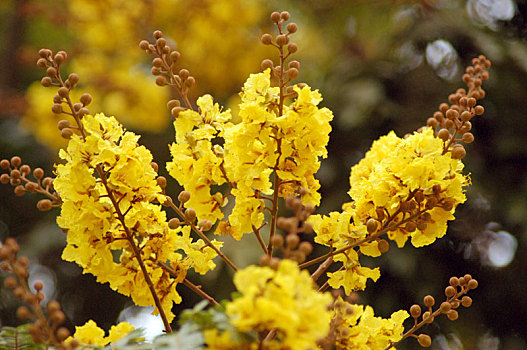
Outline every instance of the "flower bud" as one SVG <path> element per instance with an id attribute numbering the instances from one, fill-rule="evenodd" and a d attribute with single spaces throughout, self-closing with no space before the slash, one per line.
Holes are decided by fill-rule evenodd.
<path id="1" fill-rule="evenodd" d="M 432 343 L 431 338 L 429 335 L 424 334 L 420 334 L 418 337 L 418 341 L 420 346 L 425 347 L 430 347 Z"/>
<path id="2" fill-rule="evenodd" d="M 181 191 L 178 196 L 178 200 L 182 203 L 184 203 L 190 200 L 191 195 L 189 191 Z"/>
<path id="3" fill-rule="evenodd" d="M 185 216 L 189 222 L 194 222 L 197 216 L 196 211 L 192 208 L 187 208 L 185 211 Z"/>
<path id="4" fill-rule="evenodd" d="M 264 45 L 268 45 L 272 44 L 272 35 L 267 33 L 266 33 L 261 36 L 261 41 Z"/>

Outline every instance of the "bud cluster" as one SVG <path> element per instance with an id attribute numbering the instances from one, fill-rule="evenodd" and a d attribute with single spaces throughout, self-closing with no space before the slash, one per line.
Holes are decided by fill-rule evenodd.
<path id="1" fill-rule="evenodd" d="M 475 116 L 484 114 L 484 107 L 477 104 L 477 100 L 484 98 L 485 92 L 482 88 L 482 82 L 488 80 L 489 76 L 488 70 L 492 63 L 482 55 L 473 59 L 472 66 L 468 66 L 462 80 L 467 84 L 468 92 L 464 89 L 459 89 L 453 94 L 449 96 L 449 104 L 445 103 L 440 104 L 439 111 L 435 112 L 433 116 L 427 120 L 427 125 L 434 128 L 437 137 L 441 138 L 444 142 L 444 153 L 451 152 L 454 159 L 462 159 L 466 154 L 464 147 L 460 142 L 469 143 L 474 142 L 474 135 L 469 131 L 473 128 L 470 120 Z"/>
<path id="2" fill-rule="evenodd" d="M 307 241 L 301 241 L 299 233 L 311 233 L 313 229 L 311 223 L 306 222 L 309 217 L 315 210 L 314 206 L 310 204 L 303 205 L 300 197 L 307 191 L 303 188 L 299 188 L 298 196 L 289 195 L 286 199 L 285 204 L 287 208 L 294 211 L 294 216 L 290 217 L 279 217 L 277 221 L 277 227 L 286 232 L 285 237 L 279 234 L 275 234 L 270 241 L 271 246 L 280 250 L 285 258 L 293 260 L 299 263 L 303 263 L 308 255 L 313 251 L 313 245 Z M 273 268 L 278 266 L 280 259 L 275 257 L 271 257 L 267 254 L 262 256 L 260 261 L 262 265 L 268 265 Z"/>
<path id="3" fill-rule="evenodd" d="M 433 323 L 436 317 L 444 313 L 449 319 L 453 321 L 457 319 L 459 315 L 457 310 L 459 306 L 470 307 L 472 304 L 472 299 L 467 294 L 469 291 L 478 288 L 478 281 L 472 277 L 469 273 L 461 277 L 450 277 L 449 284 L 445 289 L 446 300 L 442 302 L 434 312 L 435 299 L 430 295 L 424 296 L 423 302 L 428 310 L 423 313 L 420 305 L 414 304 L 410 309 L 410 313 L 414 320 L 414 326 L 409 331 L 405 333 L 405 337 L 412 336 L 416 338 L 422 347 L 427 347 L 431 346 L 431 337 L 425 334 L 416 335 L 413 333 L 426 324 Z M 420 317 L 421 321 L 419 322 Z"/>
<path id="4" fill-rule="evenodd" d="M 68 139 L 73 135 L 76 130 L 82 130 L 82 126 L 80 120 L 83 116 L 89 114 L 88 106 L 92 101 L 92 95 L 85 93 L 80 98 L 80 102 L 73 103 L 69 93 L 77 86 L 80 78 L 77 73 L 71 73 L 65 81 L 62 78 L 60 72 L 60 66 L 67 58 L 67 53 L 64 51 L 60 51 L 54 55 L 52 51 L 48 49 L 42 49 L 38 52 L 40 57 L 37 62 L 37 66 L 46 69 L 46 76 L 42 78 L 41 83 L 44 87 L 54 86 L 58 87 L 58 92 L 53 98 L 52 112 L 56 114 L 63 114 L 72 116 L 75 120 L 78 126 L 71 125 L 70 120 L 66 119 L 60 120 L 57 125 L 63 138 Z M 68 106 L 65 111 L 63 105 Z"/>
<path id="5" fill-rule="evenodd" d="M 50 343 L 55 345 L 60 349 L 65 349 L 69 347 L 61 343 L 70 336 L 69 330 L 64 327 L 58 327 L 65 321 L 66 317 L 60 305 L 57 301 L 49 301 L 46 307 L 47 311 L 47 317 L 44 313 L 41 302 L 46 298 L 42 291 L 44 287 L 42 281 L 36 281 L 33 286 L 35 293 L 30 290 L 28 283 L 29 272 L 28 269 L 29 259 L 24 256 L 19 257 L 17 256 L 20 249 L 18 243 L 12 238 L 7 238 L 4 244 L 0 244 L 0 270 L 13 274 L 4 279 L 4 286 L 8 289 L 12 290 L 15 298 L 26 304 L 18 307 L 16 314 L 19 319 L 26 320 L 34 320 L 29 327 L 29 332 L 36 343 Z"/>
<path id="6" fill-rule="evenodd" d="M 159 86 L 174 86 L 185 104 L 187 108 L 192 108 L 191 104 L 188 98 L 188 91 L 195 85 L 196 81 L 187 69 L 178 69 L 178 62 L 181 56 L 180 52 L 171 49 L 161 31 L 157 30 L 153 34 L 155 41 L 153 45 L 146 40 L 142 40 L 139 45 L 141 49 L 145 50 L 148 53 L 156 56 L 152 61 L 151 73 L 156 77 L 156 84 Z M 169 101 L 167 106 L 174 118 L 185 109 L 179 100 L 174 99 Z"/>
<path id="7" fill-rule="evenodd" d="M 6 159 L 2 159 L 0 162 L 0 168 L 9 172 L 0 175 L 0 183 L 5 184 L 9 183 L 13 186 L 15 195 L 20 196 L 24 196 L 27 192 L 34 193 L 39 193 L 49 197 L 41 200 L 37 203 L 37 208 L 42 211 L 50 210 L 51 208 L 60 206 L 62 202 L 58 193 L 53 188 L 53 178 L 49 177 L 44 177 L 44 173 L 43 169 L 39 168 L 34 169 L 32 173 L 35 180 L 33 181 L 28 178 L 31 174 L 31 170 L 30 166 L 26 164 L 22 164 L 22 159 L 18 156 L 13 156 L 10 160 Z"/>
<path id="8" fill-rule="evenodd" d="M 293 22 L 288 23 L 285 27 L 286 31 L 283 30 L 283 25 L 289 20 L 290 14 L 286 11 L 280 12 L 273 12 L 271 15 L 271 21 L 274 22 L 278 29 L 279 33 L 274 38 L 272 34 L 266 33 L 261 36 L 261 40 L 264 45 L 271 45 L 277 48 L 280 53 L 280 64 L 275 66 L 273 61 L 269 59 L 264 59 L 261 64 L 262 69 L 271 69 L 272 75 L 273 76 L 278 78 L 280 82 L 280 87 L 286 87 L 286 97 L 294 97 L 295 95 L 292 86 L 287 86 L 287 84 L 298 77 L 299 73 L 300 63 L 295 60 L 289 61 L 287 68 L 284 67 L 286 60 L 293 54 L 298 51 L 298 45 L 290 40 L 290 35 L 294 33 L 298 30 L 297 24 Z M 287 53 L 283 50 L 287 48 Z"/>

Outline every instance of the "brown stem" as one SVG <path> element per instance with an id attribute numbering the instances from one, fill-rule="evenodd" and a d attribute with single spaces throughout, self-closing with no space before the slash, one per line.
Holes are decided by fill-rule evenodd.
<path id="1" fill-rule="evenodd" d="M 184 282 L 182 283 L 204 299 L 208 301 L 213 305 L 216 306 L 220 304 L 212 297 L 206 293 L 201 289 L 201 286 L 198 286 L 194 284 L 187 279 L 185 278 Z"/>
<path id="2" fill-rule="evenodd" d="M 194 231 L 206 244 L 208 246 L 214 250 L 234 271 L 238 271 L 237 266 L 222 252 L 217 248 L 203 232 L 196 227 L 194 223 L 188 220 L 184 213 L 182 209 L 175 205 L 168 195 L 165 204 L 171 207 L 185 222 L 187 224 L 191 226 L 192 231 Z"/>
<path id="3" fill-rule="evenodd" d="M 328 269 L 333 262 L 333 256 L 329 256 L 322 264 L 321 263 L 317 269 L 311 276 L 311 277 L 315 283 L 321 275 Z"/>
<path id="4" fill-rule="evenodd" d="M 261 247 L 266 255 L 268 254 L 268 250 L 262 237 L 260 233 L 260 229 L 267 223 L 265 223 L 259 228 L 257 228 L 253 225 L 252 224 L 253 231 Z"/>

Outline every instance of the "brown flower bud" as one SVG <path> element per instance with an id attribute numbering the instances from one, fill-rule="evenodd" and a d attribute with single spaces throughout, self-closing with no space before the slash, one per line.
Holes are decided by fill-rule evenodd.
<path id="1" fill-rule="evenodd" d="M 18 156 L 13 156 L 10 161 L 10 162 L 13 167 L 17 167 L 21 165 L 21 161 L 22 162 L 20 157 Z"/>
<path id="2" fill-rule="evenodd" d="M 4 173 L 0 175 L 0 183 L 5 184 L 9 183 L 10 179 L 10 176 L 9 175 Z"/>
<path id="3" fill-rule="evenodd" d="M 268 266 L 270 262 L 271 258 L 269 255 L 265 254 L 260 257 L 259 262 L 261 266 Z"/>
<path id="4" fill-rule="evenodd" d="M 294 53 L 298 51 L 298 45 L 295 43 L 289 43 L 288 46 L 288 52 L 292 54 L 293 53 Z"/>
<path id="5" fill-rule="evenodd" d="M 461 303 L 464 307 L 470 307 L 472 304 L 472 299 L 468 296 L 463 296 Z"/>
<path id="6" fill-rule="evenodd" d="M 54 104 L 53 104 L 51 109 L 53 113 L 58 114 L 62 113 L 63 109 L 62 110 L 62 105 L 58 103 Z"/>
<path id="7" fill-rule="evenodd" d="M 51 186 L 53 181 L 53 179 L 49 177 L 47 177 L 42 180 L 42 184 L 44 187 Z"/>
<path id="8" fill-rule="evenodd" d="M 190 200 L 191 195 L 189 191 L 181 191 L 178 196 L 178 200 L 182 203 L 184 203 Z"/>
<path id="9" fill-rule="evenodd" d="M 372 218 L 369 218 L 366 224 L 368 233 L 372 234 L 373 233 L 377 230 L 378 226 L 378 221 Z"/>
<path id="10" fill-rule="evenodd" d="M 155 45 L 161 48 L 164 48 L 166 45 L 166 39 L 165 39 L 161 37 L 160 37 L 156 40 L 156 44 Z"/>
<path id="11" fill-rule="evenodd" d="M 68 120 L 60 120 L 57 125 L 58 129 L 61 130 L 65 128 L 69 128 L 71 125 L 70 126 L 70 121 Z"/>
<path id="12" fill-rule="evenodd" d="M 64 313 L 62 311 L 58 310 L 50 314 L 50 316 L 51 320 L 55 322 L 57 324 L 61 324 L 65 321 L 66 317 Z"/>
<path id="13" fill-rule="evenodd" d="M 45 87 L 47 87 L 51 86 L 53 82 L 51 78 L 47 76 L 41 79 L 41 85 Z"/>
<path id="14" fill-rule="evenodd" d="M 160 86 L 164 86 L 168 84 L 167 79 L 163 76 L 158 76 L 155 81 L 156 83 L 156 85 Z"/>
<path id="15" fill-rule="evenodd" d="M 270 17 L 272 21 L 276 23 L 280 21 L 280 13 L 278 12 L 273 12 Z"/>
<path id="16" fill-rule="evenodd" d="M 72 86 L 74 86 L 78 83 L 80 79 L 78 74 L 74 73 L 71 73 L 68 77 L 67 81 L 68 80 Z"/>
<path id="17" fill-rule="evenodd" d="M 415 304 L 410 307 L 410 314 L 411 314 L 413 318 L 418 318 L 421 314 L 421 307 L 417 304 Z"/>
<path id="18" fill-rule="evenodd" d="M 292 23 L 287 24 L 286 28 L 289 33 L 294 33 L 296 32 L 298 28 L 296 23 L 290 22 Z"/>
<path id="19" fill-rule="evenodd" d="M 451 309 L 451 305 L 450 303 L 446 301 L 441 303 L 440 308 L 441 313 L 446 313 Z"/>
<path id="20" fill-rule="evenodd" d="M 4 285 L 7 289 L 11 289 L 11 290 L 17 287 L 18 285 L 17 281 L 16 280 L 13 276 L 8 276 L 4 281 Z"/>
<path id="21" fill-rule="evenodd" d="M 25 188 L 23 185 L 19 185 L 15 187 L 14 190 L 15 195 L 20 197 L 24 195 L 26 193 Z"/>
<path id="22" fill-rule="evenodd" d="M 180 58 L 181 54 L 177 51 L 172 51 L 169 56 L 172 62 L 172 64 L 176 63 Z"/>
<path id="23" fill-rule="evenodd" d="M 463 146 L 459 144 L 455 144 L 452 150 L 452 158 L 455 159 L 461 159 L 465 157 L 466 153 L 466 152 Z"/>
<path id="24" fill-rule="evenodd" d="M 297 247 L 300 241 L 300 239 L 297 234 L 288 234 L 286 237 L 286 243 L 288 248 L 293 249 Z"/>
<path id="25" fill-rule="evenodd" d="M 290 16 L 289 12 L 285 11 L 281 12 L 280 15 L 281 19 L 285 21 L 289 20 Z"/>
<path id="26" fill-rule="evenodd" d="M 181 223 L 179 219 L 177 218 L 173 218 L 169 220 L 168 223 L 170 229 L 177 229 L 180 225 Z"/>
<path id="27" fill-rule="evenodd" d="M 476 115 L 482 115 L 484 112 L 484 107 L 480 105 L 477 106 L 476 105 L 474 110 Z"/>
<path id="28" fill-rule="evenodd" d="M 281 248 L 283 245 L 284 241 L 283 236 L 279 234 L 276 234 L 272 237 L 271 242 L 272 246 L 277 248 Z"/>
<path id="29" fill-rule="evenodd" d="M 450 320 L 454 321 L 454 320 L 458 319 L 459 315 L 457 311 L 455 310 L 451 310 L 447 312 L 447 316 Z"/>
<path id="30" fill-rule="evenodd" d="M 282 46 L 283 46 L 289 43 L 289 38 L 285 35 L 279 35 L 276 37 L 276 41 L 277 45 Z"/>
<path id="31" fill-rule="evenodd" d="M 306 256 L 310 254 L 313 250 L 313 246 L 310 242 L 304 241 L 302 242 L 301 242 L 298 249 L 303 252 Z"/>
<path id="32" fill-rule="evenodd" d="M 406 231 L 410 232 L 414 232 L 417 228 L 417 224 L 415 223 L 416 222 L 411 221 L 407 222 L 404 228 Z"/>
<path id="33" fill-rule="evenodd" d="M 156 180 L 158 185 L 163 189 L 165 189 L 167 185 L 167 179 L 163 176 L 158 176 Z"/>
<path id="34" fill-rule="evenodd" d="M 418 342 L 420 346 L 425 347 L 430 347 L 432 343 L 431 337 L 428 335 L 424 334 L 420 334 L 418 337 Z"/>
<path id="35" fill-rule="evenodd" d="M 449 286 L 445 288 L 445 295 L 449 298 L 453 297 L 456 293 L 456 288 L 452 286 Z"/>
<path id="36" fill-rule="evenodd" d="M 438 133 L 438 137 L 444 141 L 448 141 L 450 138 L 450 133 L 447 129 L 443 128 Z"/>
<path id="37" fill-rule="evenodd" d="M 381 239 L 378 242 L 378 248 L 381 253 L 382 254 L 383 254 L 389 251 L 390 247 L 389 243 L 387 240 Z"/>
<path id="38" fill-rule="evenodd" d="M 432 295 L 428 295 L 424 297 L 423 301 L 426 306 L 429 307 L 433 306 L 435 304 L 435 300 Z"/>
<path id="39" fill-rule="evenodd" d="M 80 97 L 80 102 L 85 106 L 89 105 L 92 101 L 92 96 L 90 94 L 86 93 Z"/>
<path id="40" fill-rule="evenodd" d="M 37 66 L 41 68 L 46 68 L 48 63 L 48 61 L 44 58 L 39 58 L 37 61 Z"/>
<path id="41" fill-rule="evenodd" d="M 155 31 L 154 31 L 153 35 L 154 39 L 158 39 L 162 37 L 163 35 L 162 31 L 158 30 L 157 30 Z"/>
<path id="42" fill-rule="evenodd" d="M 10 167 L 10 163 L 9 160 L 6 159 L 2 159 L 0 162 L 0 168 L 4 169 L 8 169 Z"/>
<path id="43" fill-rule="evenodd" d="M 17 318 L 22 319 L 29 319 L 33 317 L 33 315 L 27 306 L 21 306 L 17 308 L 16 314 Z"/>
<path id="44" fill-rule="evenodd" d="M 178 74 L 179 75 L 181 79 L 186 80 L 190 75 L 189 71 L 186 69 L 181 69 Z"/>
<path id="45" fill-rule="evenodd" d="M 66 139 L 70 139 L 73 135 L 74 133 L 72 129 L 70 128 L 65 128 L 61 130 L 61 136 Z"/>
<path id="46" fill-rule="evenodd" d="M 426 323 L 433 323 L 433 322 L 435 318 L 430 312 L 431 311 L 428 311 L 424 312 L 422 317 L 424 321 L 425 319 L 426 321 Z"/>
<path id="47" fill-rule="evenodd" d="M 476 289 L 478 286 L 478 281 L 475 279 L 471 279 L 468 283 L 468 288 L 471 289 Z"/>
<path id="48" fill-rule="evenodd" d="M 51 209 L 52 207 L 52 202 L 48 199 L 43 199 L 37 202 L 37 208 L 41 211 L 47 211 Z"/>
<path id="49" fill-rule="evenodd" d="M 69 330 L 68 329 L 64 327 L 61 327 L 57 330 L 56 335 L 56 336 L 59 341 L 63 341 L 68 338 L 71 334 Z"/>
<path id="50" fill-rule="evenodd" d="M 144 50 L 148 50 L 149 44 L 149 42 L 145 40 L 141 40 L 139 44 L 139 47 Z"/>
<path id="51" fill-rule="evenodd" d="M 272 44 L 272 35 L 268 33 L 266 33 L 261 36 L 261 41 L 264 45 L 268 45 Z"/>
<path id="52" fill-rule="evenodd" d="M 193 222 L 195 221 L 197 215 L 195 210 L 192 208 L 187 208 L 185 211 L 185 216 L 188 221 Z"/>
<path id="53" fill-rule="evenodd" d="M 280 259 L 276 257 L 272 257 L 269 262 L 269 267 L 272 269 L 276 270 L 278 267 L 281 260 L 282 259 Z"/>

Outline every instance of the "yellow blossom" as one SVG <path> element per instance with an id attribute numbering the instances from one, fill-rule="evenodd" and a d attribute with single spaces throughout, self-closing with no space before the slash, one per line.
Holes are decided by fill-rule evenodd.
<path id="1" fill-rule="evenodd" d="M 297 264 L 290 260 L 282 260 L 276 271 L 266 267 L 250 266 L 237 272 L 234 277 L 234 282 L 241 296 L 226 305 L 226 311 L 237 331 L 246 332 L 253 330 L 260 332 L 276 329 L 277 339 L 282 348 L 288 348 L 296 350 L 314 348 L 317 340 L 326 336 L 329 329 L 329 313 L 326 308 L 331 301 L 330 295 L 317 292 L 307 271 L 300 271 Z"/>
<path id="2" fill-rule="evenodd" d="M 105 337 L 105 333 L 103 329 L 99 328 L 93 320 L 90 320 L 82 326 L 76 326 L 74 335 L 66 340 L 66 344 L 75 339 L 82 344 L 102 346 L 115 342 L 119 340 L 135 329 L 134 326 L 126 322 L 122 322 L 117 325 L 112 326 L 109 333 L 109 336 Z"/>

